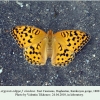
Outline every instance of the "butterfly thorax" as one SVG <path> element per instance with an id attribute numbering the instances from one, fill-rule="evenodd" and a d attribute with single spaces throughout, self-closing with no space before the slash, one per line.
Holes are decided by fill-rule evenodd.
<path id="1" fill-rule="evenodd" d="M 47 46 L 47 56 L 50 57 L 52 56 L 52 47 L 53 35 L 53 31 L 51 30 L 50 29 L 47 33 L 47 39 L 48 37 Z"/>

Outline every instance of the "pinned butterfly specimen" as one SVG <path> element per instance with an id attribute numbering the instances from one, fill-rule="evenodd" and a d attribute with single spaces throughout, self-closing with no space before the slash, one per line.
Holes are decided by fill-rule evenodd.
<path id="1" fill-rule="evenodd" d="M 11 33 L 14 38 L 18 44 L 20 48 L 23 48 L 24 50 L 24 54 L 25 58 L 29 63 L 37 65 L 45 65 L 46 63 L 47 58 L 51 58 L 51 64 L 54 66 L 66 66 L 74 59 L 75 55 L 75 53 L 79 52 L 90 39 L 90 36 L 84 32 L 83 32 L 79 30 L 65 30 L 59 31 L 56 33 L 54 35 L 52 30 L 49 30 L 47 33 L 47 34 L 42 30 L 33 26 L 17 26 L 13 28 Z"/>

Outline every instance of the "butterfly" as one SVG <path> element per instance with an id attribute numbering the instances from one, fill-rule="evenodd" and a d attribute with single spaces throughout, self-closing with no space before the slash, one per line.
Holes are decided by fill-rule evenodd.
<path id="1" fill-rule="evenodd" d="M 81 50 L 85 45 L 86 44 L 87 44 L 90 39 L 90 35 L 89 35 L 86 33 L 79 30 L 65 30 L 59 31 L 54 34 L 52 30 L 49 30 L 47 33 L 40 29 L 34 26 L 20 25 L 22 26 L 17 26 L 12 29 L 11 33 L 13 37 L 16 41 L 20 48 L 23 48 L 24 51 L 23 51 L 25 58 L 29 63 L 37 65 L 45 65 L 46 63 L 47 58 L 51 58 L 51 64 L 54 66 L 66 66 L 75 58 L 75 54 Z"/>

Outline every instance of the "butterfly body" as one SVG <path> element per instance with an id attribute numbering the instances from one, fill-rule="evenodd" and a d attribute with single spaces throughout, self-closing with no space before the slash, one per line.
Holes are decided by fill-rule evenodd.
<path id="1" fill-rule="evenodd" d="M 51 30 L 50 29 L 47 33 L 47 54 L 48 58 L 51 58 L 52 54 L 52 50 L 53 38 L 53 31 Z"/>
<path id="2" fill-rule="evenodd" d="M 53 35 L 53 31 L 51 30 L 48 31 L 47 34 L 42 30 L 33 26 L 17 26 L 12 29 L 12 35 L 20 47 L 24 49 L 24 54 L 25 58 L 29 63 L 39 65 L 44 65 L 46 62 L 47 58 L 51 58 L 51 62 L 53 66 L 65 66 L 69 64 L 74 58 L 75 57 L 75 53 L 79 52 L 89 40 L 90 38 L 90 36 L 84 32 L 83 32 L 79 30 L 63 30 L 58 32 L 54 34 Z"/>

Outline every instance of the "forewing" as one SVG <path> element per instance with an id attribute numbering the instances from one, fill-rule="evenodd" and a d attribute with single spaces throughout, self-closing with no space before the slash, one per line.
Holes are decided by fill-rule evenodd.
<path id="1" fill-rule="evenodd" d="M 90 40 L 90 36 L 86 33 L 79 30 L 62 30 L 64 31 L 60 31 L 54 34 L 54 37 L 57 41 L 59 43 L 63 46 L 64 46 L 69 50 L 76 53 L 82 49 L 85 45 L 85 43 L 86 45 L 89 40 Z"/>
<path id="2" fill-rule="evenodd" d="M 33 26 L 17 26 L 13 28 L 11 33 L 14 38 L 20 47 L 23 48 L 30 46 L 33 44 L 39 43 L 41 40 L 45 38 L 46 34 L 43 30 L 40 29 Z"/>

